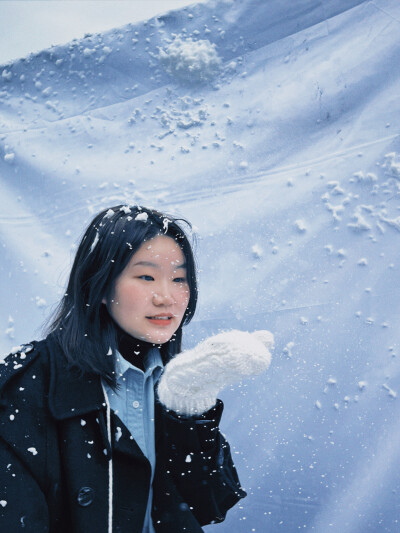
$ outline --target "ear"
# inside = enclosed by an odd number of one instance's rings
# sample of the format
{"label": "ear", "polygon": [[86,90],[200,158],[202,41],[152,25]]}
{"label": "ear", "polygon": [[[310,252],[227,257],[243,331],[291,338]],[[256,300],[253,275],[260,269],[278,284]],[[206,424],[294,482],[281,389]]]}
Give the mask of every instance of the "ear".
{"label": "ear", "polygon": [[102,298],[102,303],[106,305],[107,305],[107,300],[104,298]]}

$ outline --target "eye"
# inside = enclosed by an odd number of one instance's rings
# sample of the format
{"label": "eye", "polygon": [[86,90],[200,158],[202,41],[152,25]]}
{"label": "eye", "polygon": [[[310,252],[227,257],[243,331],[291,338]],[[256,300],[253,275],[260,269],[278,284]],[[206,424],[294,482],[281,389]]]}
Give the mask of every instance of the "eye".
{"label": "eye", "polygon": [[140,278],[138,279],[142,279],[146,281],[152,281],[155,279],[152,276],[148,275],[142,275],[138,277]]}
{"label": "eye", "polygon": [[184,283],[186,282],[186,278],[184,277],[177,277],[179,278],[175,278],[174,277],[173,282],[178,283]]}

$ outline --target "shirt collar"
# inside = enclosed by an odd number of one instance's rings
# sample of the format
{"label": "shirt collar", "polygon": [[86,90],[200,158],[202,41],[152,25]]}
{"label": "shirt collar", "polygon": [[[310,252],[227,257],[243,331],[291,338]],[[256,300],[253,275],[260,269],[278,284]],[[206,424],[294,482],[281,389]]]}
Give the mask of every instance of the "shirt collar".
{"label": "shirt collar", "polygon": [[[145,376],[151,375],[156,368],[163,369],[164,366],[162,360],[160,350],[156,347],[152,347],[145,356],[144,360]],[[128,361],[117,351],[116,356],[116,364],[117,380],[124,376],[125,373],[130,369],[136,372],[143,372]]]}

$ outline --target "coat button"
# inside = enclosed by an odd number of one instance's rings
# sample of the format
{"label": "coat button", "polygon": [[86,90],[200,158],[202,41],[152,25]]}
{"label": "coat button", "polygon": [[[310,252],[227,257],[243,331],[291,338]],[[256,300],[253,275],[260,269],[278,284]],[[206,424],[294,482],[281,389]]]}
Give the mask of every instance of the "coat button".
{"label": "coat button", "polygon": [[81,487],[79,491],[77,497],[78,504],[83,507],[86,507],[93,503],[94,497],[94,491],[95,490],[90,487]]}

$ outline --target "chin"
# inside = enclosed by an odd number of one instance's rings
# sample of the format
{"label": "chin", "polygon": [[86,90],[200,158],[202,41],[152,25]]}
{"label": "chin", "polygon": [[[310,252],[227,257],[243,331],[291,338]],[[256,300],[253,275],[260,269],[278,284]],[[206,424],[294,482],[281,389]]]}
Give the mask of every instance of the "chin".
{"label": "chin", "polygon": [[162,336],[161,336],[155,341],[154,341],[155,343],[160,344],[164,344],[170,341],[170,340],[172,336],[166,336],[168,337]]}
{"label": "chin", "polygon": [[160,334],[156,333],[151,334],[146,337],[146,341],[149,342],[156,344],[163,344],[167,342],[172,338],[173,334],[174,333],[162,332],[158,333]]}

